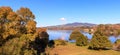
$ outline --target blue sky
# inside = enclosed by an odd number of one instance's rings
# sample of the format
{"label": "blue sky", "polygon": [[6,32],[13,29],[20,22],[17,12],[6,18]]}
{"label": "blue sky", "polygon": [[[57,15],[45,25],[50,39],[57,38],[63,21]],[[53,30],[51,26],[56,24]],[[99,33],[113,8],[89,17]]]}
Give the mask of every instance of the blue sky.
{"label": "blue sky", "polygon": [[120,23],[120,0],[0,0],[0,6],[9,6],[15,11],[19,9],[21,7],[25,7],[30,8],[30,9],[34,14],[36,17],[37,27],[46,26],[56,25],[68,23],[79,22],[83,22],[99,24],[105,24],[112,23],[110,24]]}

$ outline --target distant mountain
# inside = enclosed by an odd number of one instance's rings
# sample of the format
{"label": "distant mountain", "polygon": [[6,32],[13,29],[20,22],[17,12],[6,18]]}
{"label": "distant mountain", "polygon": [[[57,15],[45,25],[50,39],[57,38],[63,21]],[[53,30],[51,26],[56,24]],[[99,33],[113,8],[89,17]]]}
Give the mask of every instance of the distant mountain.
{"label": "distant mountain", "polygon": [[66,26],[71,26],[80,27],[84,26],[91,27],[96,25],[97,24],[87,23],[80,23],[76,22],[74,23],[70,23],[63,25]]}
{"label": "distant mountain", "polygon": [[70,23],[62,25],[51,26],[47,26],[46,28],[51,29],[72,29],[82,27],[91,27],[96,26],[96,24],[88,23],[82,23],[76,22],[74,23]]}

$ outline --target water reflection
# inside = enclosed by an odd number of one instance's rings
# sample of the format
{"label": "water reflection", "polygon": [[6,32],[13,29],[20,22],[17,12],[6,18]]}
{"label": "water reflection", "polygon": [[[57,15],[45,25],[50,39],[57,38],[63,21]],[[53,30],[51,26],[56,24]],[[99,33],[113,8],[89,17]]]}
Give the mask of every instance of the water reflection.
{"label": "water reflection", "polygon": [[[47,31],[49,35],[49,40],[62,39],[68,41],[69,41],[69,37],[72,31],[73,30],[49,30]],[[119,37],[111,36],[110,35],[109,40],[113,43],[118,39],[120,39],[120,35]],[[92,35],[86,32],[82,32],[84,35],[88,37],[88,39],[91,39],[92,37]],[[71,41],[69,42],[73,42],[75,41]]]}
{"label": "water reflection", "polygon": [[72,31],[60,30],[49,30],[47,31],[49,35],[49,38],[50,40],[59,39],[69,40],[69,36],[71,32]]}
{"label": "water reflection", "polygon": [[110,36],[109,39],[113,44],[117,39],[115,36]]}

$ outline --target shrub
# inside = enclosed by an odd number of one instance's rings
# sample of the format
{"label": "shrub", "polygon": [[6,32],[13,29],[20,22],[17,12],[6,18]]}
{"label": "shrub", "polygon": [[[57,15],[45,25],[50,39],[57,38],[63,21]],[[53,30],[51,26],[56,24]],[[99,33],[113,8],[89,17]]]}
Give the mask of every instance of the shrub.
{"label": "shrub", "polygon": [[120,39],[117,39],[114,44],[115,44],[115,50],[116,50],[120,51]]}
{"label": "shrub", "polygon": [[59,40],[55,40],[55,44],[56,46],[61,45],[67,45],[67,42],[65,40],[57,39]]}
{"label": "shrub", "polygon": [[48,47],[53,48],[54,48],[55,43],[54,40],[50,40],[48,43]]}
{"label": "shrub", "polygon": [[116,46],[118,44],[120,44],[120,39],[117,39],[115,42]]}

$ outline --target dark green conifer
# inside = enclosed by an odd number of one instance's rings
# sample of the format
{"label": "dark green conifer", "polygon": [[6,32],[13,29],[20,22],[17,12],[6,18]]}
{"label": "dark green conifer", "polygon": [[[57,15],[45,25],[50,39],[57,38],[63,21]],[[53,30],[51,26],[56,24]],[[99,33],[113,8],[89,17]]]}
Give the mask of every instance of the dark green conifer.
{"label": "dark green conifer", "polygon": [[108,37],[104,35],[103,34],[100,30],[97,30],[94,34],[91,40],[89,47],[91,49],[97,50],[102,49],[111,49],[112,46],[110,40],[108,40]]}
{"label": "dark green conifer", "polygon": [[70,38],[70,40],[76,40],[76,45],[79,46],[86,46],[88,43],[87,37],[86,37],[81,33],[77,30],[75,30],[71,33]]}

